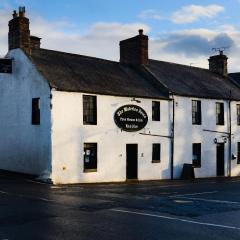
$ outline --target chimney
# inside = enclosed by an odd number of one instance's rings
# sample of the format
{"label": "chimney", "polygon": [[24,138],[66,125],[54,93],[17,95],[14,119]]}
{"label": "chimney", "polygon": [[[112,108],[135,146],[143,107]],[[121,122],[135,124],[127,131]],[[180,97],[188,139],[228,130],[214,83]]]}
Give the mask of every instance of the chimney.
{"label": "chimney", "polygon": [[29,23],[29,19],[25,17],[25,7],[19,7],[19,12],[18,14],[15,10],[13,13],[13,20],[12,18],[9,22],[9,29],[8,38],[9,50],[19,48],[23,49],[26,53],[30,53],[30,36]]}
{"label": "chimney", "polygon": [[209,61],[209,69],[210,71],[221,75],[225,77],[229,76],[228,75],[227,62],[228,59],[226,55],[224,55],[222,50],[220,50],[219,53],[219,55],[211,56],[208,61]]}
{"label": "chimney", "polygon": [[30,36],[30,46],[31,50],[41,49],[40,48],[41,42],[41,38],[34,36]]}
{"label": "chimney", "polygon": [[148,36],[143,34],[143,30],[141,28],[139,31],[139,35],[136,36],[125,40],[120,41],[120,62],[122,63],[136,65],[148,65]]}

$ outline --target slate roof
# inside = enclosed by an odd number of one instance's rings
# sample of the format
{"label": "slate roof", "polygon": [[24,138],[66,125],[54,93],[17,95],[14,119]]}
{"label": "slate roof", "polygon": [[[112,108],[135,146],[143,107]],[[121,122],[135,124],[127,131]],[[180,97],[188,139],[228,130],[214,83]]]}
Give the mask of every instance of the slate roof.
{"label": "slate roof", "polygon": [[239,88],[240,86],[240,73],[238,72],[236,73],[230,73],[229,76],[232,82],[233,81]]}
{"label": "slate roof", "polygon": [[144,77],[139,73],[129,66],[123,65],[116,62],[85,56],[49,50],[43,49],[33,51],[30,57],[37,68],[47,80],[52,88],[56,88],[58,90],[76,92],[81,92],[110,95],[135,97],[158,98],[168,98],[168,91],[167,91],[160,87],[156,87],[156,83],[150,81]]}
{"label": "slate roof", "polygon": [[[150,60],[150,64],[147,68],[154,76],[172,92],[178,95],[184,96],[205,98],[224,99],[228,99],[231,91],[231,98],[238,100],[240,99],[240,90],[237,86],[236,83],[231,80],[231,78],[226,78],[218,74],[213,73],[206,69],[199,68],[183,65],[172,63],[153,60]],[[239,85],[240,83],[240,76],[239,78]]]}
{"label": "slate roof", "polygon": [[231,91],[231,99],[240,100],[240,73],[238,78],[239,85],[231,77],[227,78],[221,76],[213,73],[206,69],[198,68],[189,66],[154,60],[149,60],[149,66],[136,68],[117,62],[91,57],[49,50],[44,49],[34,50],[30,57],[37,68],[49,82],[50,86],[58,90],[76,92],[81,92],[120,96],[155,98],[169,98],[169,91],[177,95],[193,97],[219,99],[228,99]]}

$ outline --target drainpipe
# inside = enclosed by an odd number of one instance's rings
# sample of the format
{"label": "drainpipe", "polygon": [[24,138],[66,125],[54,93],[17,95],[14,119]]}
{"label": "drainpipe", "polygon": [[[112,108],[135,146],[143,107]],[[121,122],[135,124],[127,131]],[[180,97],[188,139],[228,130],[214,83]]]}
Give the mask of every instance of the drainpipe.
{"label": "drainpipe", "polygon": [[172,95],[172,119],[171,134],[171,163],[170,161],[171,169],[171,180],[175,179],[174,178],[174,135],[175,119],[175,102],[173,94]]}
{"label": "drainpipe", "polygon": [[229,158],[228,169],[229,167],[228,172],[228,176],[231,177],[231,167],[232,151],[232,146],[231,148],[232,143],[231,139],[232,135],[232,130],[231,115],[231,92],[230,90],[230,95],[228,103],[229,107],[228,105],[229,113]]}

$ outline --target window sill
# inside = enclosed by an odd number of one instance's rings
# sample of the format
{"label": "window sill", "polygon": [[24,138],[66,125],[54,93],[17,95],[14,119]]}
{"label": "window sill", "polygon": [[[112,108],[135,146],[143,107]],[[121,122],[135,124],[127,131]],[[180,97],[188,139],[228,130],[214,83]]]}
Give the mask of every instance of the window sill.
{"label": "window sill", "polygon": [[97,172],[97,169],[84,169],[83,173],[84,171],[84,173]]}
{"label": "window sill", "polygon": [[194,165],[191,167],[196,168],[201,168],[201,165],[195,165],[194,167]]}
{"label": "window sill", "polygon": [[160,163],[162,161],[158,160],[152,160],[152,163]]}
{"label": "window sill", "polygon": [[88,125],[93,126],[98,124],[96,123],[83,123],[83,125]]}

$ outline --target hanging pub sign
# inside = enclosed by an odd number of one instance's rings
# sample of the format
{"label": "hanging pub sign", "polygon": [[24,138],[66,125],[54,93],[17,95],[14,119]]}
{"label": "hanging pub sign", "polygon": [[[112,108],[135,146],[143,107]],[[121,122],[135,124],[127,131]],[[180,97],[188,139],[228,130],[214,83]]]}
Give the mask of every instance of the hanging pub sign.
{"label": "hanging pub sign", "polygon": [[148,117],[146,113],[141,107],[134,105],[125,105],[119,108],[118,108],[114,115],[114,120],[117,126],[120,128],[124,131],[132,132],[141,130],[142,129],[145,127],[148,121]]}

